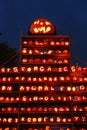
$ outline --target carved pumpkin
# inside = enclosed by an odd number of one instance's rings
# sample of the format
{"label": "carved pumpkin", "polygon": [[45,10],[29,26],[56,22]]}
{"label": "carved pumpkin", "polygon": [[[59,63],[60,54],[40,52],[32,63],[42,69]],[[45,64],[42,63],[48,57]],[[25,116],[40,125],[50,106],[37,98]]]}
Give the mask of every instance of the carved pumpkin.
{"label": "carved pumpkin", "polygon": [[55,28],[53,24],[47,20],[43,18],[38,18],[40,19],[37,19],[31,24],[30,29],[31,30],[29,30],[31,34],[54,34]]}

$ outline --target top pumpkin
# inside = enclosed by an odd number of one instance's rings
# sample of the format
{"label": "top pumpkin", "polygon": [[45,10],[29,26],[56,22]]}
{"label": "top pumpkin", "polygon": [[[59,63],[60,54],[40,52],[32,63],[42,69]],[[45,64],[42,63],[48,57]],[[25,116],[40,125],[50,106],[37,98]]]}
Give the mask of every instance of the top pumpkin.
{"label": "top pumpkin", "polygon": [[30,29],[30,33],[33,34],[54,34],[55,30],[55,28],[53,24],[49,21],[44,18],[41,18],[37,19],[31,24]]}

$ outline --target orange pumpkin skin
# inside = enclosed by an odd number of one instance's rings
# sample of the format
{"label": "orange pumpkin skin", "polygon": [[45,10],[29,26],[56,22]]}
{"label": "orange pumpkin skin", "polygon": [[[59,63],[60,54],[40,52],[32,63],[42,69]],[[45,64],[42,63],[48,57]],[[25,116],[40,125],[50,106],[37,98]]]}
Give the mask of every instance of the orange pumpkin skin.
{"label": "orange pumpkin skin", "polygon": [[53,24],[47,20],[43,18],[38,18],[40,19],[37,19],[31,24],[30,29],[30,33],[33,34],[54,34],[55,30],[55,28]]}

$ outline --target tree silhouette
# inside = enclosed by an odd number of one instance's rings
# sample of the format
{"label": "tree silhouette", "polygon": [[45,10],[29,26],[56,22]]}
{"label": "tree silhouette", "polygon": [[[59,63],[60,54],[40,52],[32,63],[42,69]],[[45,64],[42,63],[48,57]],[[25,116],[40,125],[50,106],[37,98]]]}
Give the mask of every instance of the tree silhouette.
{"label": "tree silhouette", "polygon": [[[19,66],[19,54],[17,53],[17,49],[15,48],[11,48],[9,47],[7,42],[0,42],[0,67],[8,67]],[[2,35],[1,31],[0,33],[0,37]]]}

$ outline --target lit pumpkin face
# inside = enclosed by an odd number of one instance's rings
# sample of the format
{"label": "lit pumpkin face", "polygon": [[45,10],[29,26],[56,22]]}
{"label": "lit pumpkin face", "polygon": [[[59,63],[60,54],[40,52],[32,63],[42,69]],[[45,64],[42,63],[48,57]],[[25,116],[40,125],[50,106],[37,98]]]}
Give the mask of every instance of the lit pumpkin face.
{"label": "lit pumpkin face", "polygon": [[31,24],[30,29],[30,33],[33,34],[54,34],[55,28],[53,24],[47,20],[43,18],[38,18],[40,19],[37,19]]}

